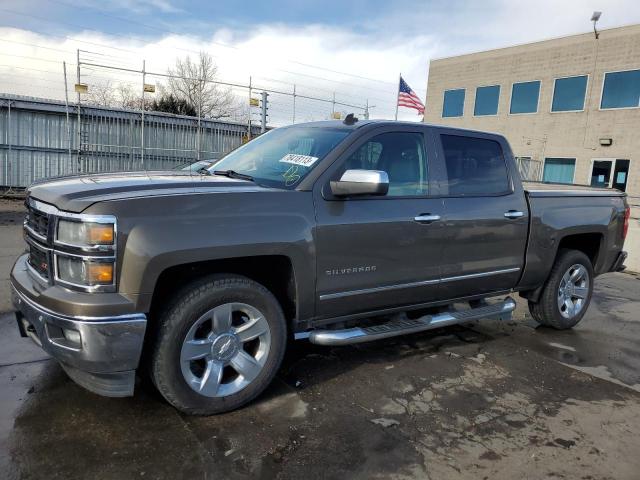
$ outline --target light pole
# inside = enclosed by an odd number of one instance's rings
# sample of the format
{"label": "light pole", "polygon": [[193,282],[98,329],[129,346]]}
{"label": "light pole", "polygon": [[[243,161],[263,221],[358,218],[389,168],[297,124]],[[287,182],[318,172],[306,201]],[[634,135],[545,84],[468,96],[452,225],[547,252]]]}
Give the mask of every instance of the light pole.
{"label": "light pole", "polygon": [[591,20],[593,23],[593,27],[596,40],[599,38],[599,32],[597,31],[596,24],[600,18],[602,13],[603,12],[598,11],[594,11],[592,15]]}

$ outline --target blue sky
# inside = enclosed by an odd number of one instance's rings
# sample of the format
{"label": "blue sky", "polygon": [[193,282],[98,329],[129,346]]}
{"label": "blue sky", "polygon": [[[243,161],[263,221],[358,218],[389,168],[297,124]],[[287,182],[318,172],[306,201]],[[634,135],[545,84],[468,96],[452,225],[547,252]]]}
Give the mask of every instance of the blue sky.
{"label": "blue sky", "polygon": [[[603,10],[601,28],[640,22],[640,11],[635,0],[544,0],[528,1],[506,0],[394,0],[257,1],[101,0],[0,0],[0,74],[8,71],[9,77],[0,77],[0,90],[44,96],[59,94],[59,64],[64,60],[73,65],[76,48],[91,50],[99,61],[122,66],[140,65],[144,57],[149,71],[163,72],[179,57],[205,50],[215,56],[221,80],[245,84],[250,76],[270,88],[292,89],[293,84],[315,96],[335,95],[346,102],[375,104],[374,115],[386,117],[393,115],[397,78],[399,71],[419,95],[425,95],[429,59],[590,31],[589,19],[593,10]],[[308,116],[315,118],[324,114],[321,106],[308,106]],[[96,83],[107,74],[93,73]],[[401,112],[407,119],[414,119],[415,113]],[[288,108],[284,97],[281,103],[283,112]]]}

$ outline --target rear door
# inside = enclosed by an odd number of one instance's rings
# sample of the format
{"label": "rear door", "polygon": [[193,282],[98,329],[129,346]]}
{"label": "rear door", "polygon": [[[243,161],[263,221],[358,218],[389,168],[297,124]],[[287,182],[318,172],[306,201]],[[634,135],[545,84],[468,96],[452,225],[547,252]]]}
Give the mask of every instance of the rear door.
{"label": "rear door", "polygon": [[[427,128],[422,126],[396,126],[379,128],[363,135],[316,183],[314,194],[317,216],[316,240],[317,254],[317,316],[322,317],[338,316],[371,311],[382,308],[433,301],[437,299],[443,243],[442,230],[443,201],[437,197],[434,169],[434,154]],[[331,195],[329,181],[338,179],[346,169],[386,170],[390,181],[388,194],[384,196],[337,198]]]}
{"label": "rear door", "polygon": [[472,132],[468,133],[450,129],[441,129],[439,133],[439,153],[444,165],[445,178],[441,185],[444,203],[444,221],[446,241],[443,253],[441,294],[443,298],[456,298],[509,289],[516,285],[523,269],[528,229],[528,209],[523,189],[513,163],[506,160],[512,158],[508,144],[502,137]]}

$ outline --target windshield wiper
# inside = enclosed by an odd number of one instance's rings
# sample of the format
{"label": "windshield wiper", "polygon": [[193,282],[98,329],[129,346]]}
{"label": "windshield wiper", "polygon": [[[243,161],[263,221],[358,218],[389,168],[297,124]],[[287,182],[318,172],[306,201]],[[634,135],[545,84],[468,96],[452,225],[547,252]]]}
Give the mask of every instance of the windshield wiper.
{"label": "windshield wiper", "polygon": [[225,176],[229,178],[240,179],[255,182],[254,178],[252,176],[234,171],[235,170],[214,170],[213,173],[215,175]]}

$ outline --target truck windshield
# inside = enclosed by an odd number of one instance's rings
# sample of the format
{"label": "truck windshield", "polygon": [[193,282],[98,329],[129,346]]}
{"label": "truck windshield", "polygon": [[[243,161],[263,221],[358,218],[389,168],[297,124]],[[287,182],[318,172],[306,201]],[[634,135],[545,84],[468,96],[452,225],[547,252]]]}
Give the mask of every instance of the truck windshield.
{"label": "truck windshield", "polygon": [[349,134],[349,130],[336,128],[298,127],[294,126],[275,129],[264,134],[230,153],[209,169],[210,172],[231,170],[241,174],[250,175],[258,184],[271,187],[293,189],[318,163],[324,157]]}

